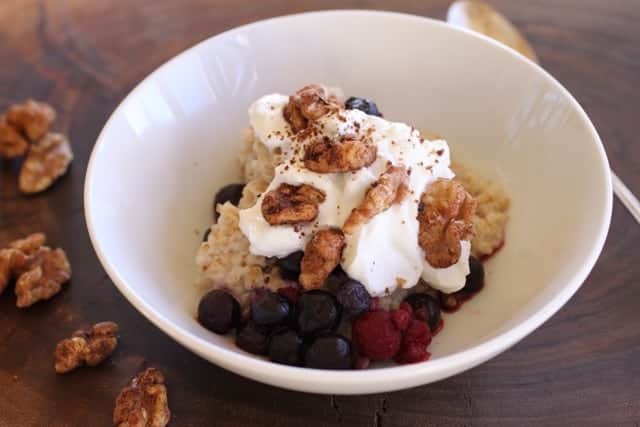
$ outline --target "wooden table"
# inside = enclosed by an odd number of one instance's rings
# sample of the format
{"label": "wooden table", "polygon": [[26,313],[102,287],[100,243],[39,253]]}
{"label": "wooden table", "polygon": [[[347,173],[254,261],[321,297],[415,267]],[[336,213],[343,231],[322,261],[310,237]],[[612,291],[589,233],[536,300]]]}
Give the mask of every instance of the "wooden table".
{"label": "wooden table", "polygon": [[[167,375],[174,426],[332,426],[478,426],[483,425],[640,426],[640,227],[616,200],[610,235],[601,258],[583,287],[557,315],[512,349],[478,368],[435,384],[399,392],[367,396],[335,397],[297,393],[259,384],[213,366],[176,344],[135,311],[114,287],[97,260],[88,238],[84,219],[82,195],[85,169],[94,141],[111,111],[137,82],[165,60],[202,39],[238,25],[277,15],[323,8],[385,8],[443,19],[448,4],[447,0],[403,0],[392,4],[381,0],[325,1],[144,0],[128,1],[88,0],[1,0],[0,9],[0,109],[31,96],[54,104],[59,112],[58,128],[70,134],[76,156],[70,173],[45,194],[25,198],[17,192],[17,163],[2,162],[0,168],[0,244],[32,231],[45,230],[53,244],[66,248],[74,269],[73,281],[58,297],[25,310],[16,309],[13,291],[0,296],[0,426],[109,426],[116,394],[138,370],[147,365],[159,366]],[[532,41],[545,68],[558,78],[581,102],[599,130],[615,171],[640,194],[640,142],[638,138],[640,93],[640,0],[493,0],[493,4],[510,16]],[[113,358],[101,368],[81,370],[64,377],[53,374],[52,351],[57,341],[77,327],[108,318],[135,332],[136,339],[123,341]]]}

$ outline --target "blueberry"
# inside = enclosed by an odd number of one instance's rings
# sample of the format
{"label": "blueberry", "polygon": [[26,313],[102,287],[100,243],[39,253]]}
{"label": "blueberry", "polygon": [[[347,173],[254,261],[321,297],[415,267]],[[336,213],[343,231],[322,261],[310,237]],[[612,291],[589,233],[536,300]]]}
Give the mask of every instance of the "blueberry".
{"label": "blueberry", "polygon": [[415,293],[406,297],[405,301],[410,304],[416,315],[416,317],[424,317],[424,320],[428,322],[429,327],[432,332],[437,329],[441,319],[441,313],[438,300],[430,295],[425,293]]}
{"label": "blueberry", "polygon": [[283,279],[297,281],[301,270],[300,264],[304,253],[303,251],[297,251],[290,254],[283,258],[278,258],[276,262],[280,269],[280,273]]}
{"label": "blueberry", "polygon": [[245,184],[241,184],[230,184],[225,186],[219,190],[216,194],[214,199],[213,210],[214,221],[217,221],[218,215],[216,208],[218,204],[223,204],[227,202],[231,202],[232,204],[237,206],[242,196],[242,194]]}
{"label": "blueberry", "polygon": [[312,290],[302,294],[298,300],[296,311],[296,326],[299,332],[305,337],[315,334],[332,331],[337,327],[340,319],[340,307],[336,299],[331,293],[320,290]]}
{"label": "blueberry", "polygon": [[367,290],[361,283],[354,280],[348,280],[336,291],[336,298],[343,308],[343,312],[346,317],[352,318],[365,311],[369,310],[371,303],[371,297]]}
{"label": "blueberry", "polygon": [[302,362],[301,354],[302,340],[295,331],[289,329],[285,329],[277,332],[271,337],[268,353],[270,360],[277,363],[296,366],[300,366]]}
{"label": "blueberry", "polygon": [[476,257],[470,256],[469,261],[470,273],[467,275],[464,287],[461,291],[467,293],[473,293],[477,292],[483,288],[484,284],[484,269],[482,264]]}
{"label": "blueberry", "polygon": [[325,282],[325,287],[333,292],[337,292],[340,287],[346,282],[350,280],[348,276],[341,267],[342,266],[337,266],[329,275]]}
{"label": "blueberry", "polygon": [[222,290],[213,290],[206,294],[199,302],[197,319],[200,324],[206,328],[218,334],[225,334],[235,327],[240,323],[241,315],[239,304],[233,296],[227,292]]}
{"label": "blueberry", "polygon": [[252,322],[248,322],[243,328],[239,330],[236,336],[236,345],[240,348],[250,353],[261,355],[267,354],[269,345],[269,333],[264,329],[256,325]]}
{"label": "blueberry", "polygon": [[350,97],[345,104],[345,109],[355,109],[360,110],[370,115],[382,117],[382,115],[379,111],[377,105],[372,101],[368,99],[364,98],[354,97]]}
{"label": "blueberry", "polygon": [[255,324],[264,327],[274,327],[283,324],[288,318],[291,310],[288,300],[279,294],[266,290],[257,291],[254,299],[251,304],[250,311],[251,318]]}
{"label": "blueberry", "polygon": [[310,344],[305,353],[305,366],[317,369],[351,369],[353,357],[351,342],[346,338],[339,335],[325,335],[317,338]]}

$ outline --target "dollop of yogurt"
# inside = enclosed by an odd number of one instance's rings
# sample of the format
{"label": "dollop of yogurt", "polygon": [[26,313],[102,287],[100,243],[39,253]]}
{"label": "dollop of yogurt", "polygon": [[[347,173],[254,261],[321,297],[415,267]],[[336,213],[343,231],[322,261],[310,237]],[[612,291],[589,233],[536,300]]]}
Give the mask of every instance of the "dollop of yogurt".
{"label": "dollop of yogurt", "polygon": [[[357,110],[342,110],[325,116],[313,124],[314,130],[308,140],[296,138],[288,123],[284,120],[282,110],[289,100],[286,95],[272,94],[258,99],[249,107],[249,120],[256,137],[271,151],[279,153],[280,163],[276,166],[274,178],[264,193],[273,190],[283,183],[294,185],[308,184],[323,191],[326,197],[314,222],[302,225],[269,225],[261,213],[262,195],[252,207],[240,211],[240,228],[250,243],[250,250],[253,254],[270,257],[282,257],[299,250],[303,250],[315,231],[324,227],[342,227],[350,212],[361,203],[366,192],[390,164],[403,165],[410,171],[409,180],[410,195],[360,226],[357,232],[346,235],[346,246],[343,252],[341,266],[350,277],[361,282],[373,297],[390,293],[398,287],[407,288],[415,286],[421,277],[434,288],[447,293],[455,292],[463,287],[469,270],[470,242],[461,241],[461,255],[457,263],[447,268],[434,268],[426,261],[424,250],[419,246],[417,213],[421,195],[430,183],[439,178],[454,178],[450,167],[450,150],[445,140],[425,140],[417,130],[403,123],[388,121]],[[345,135],[361,135],[365,134],[377,145],[377,157],[374,163],[355,172],[326,174],[313,172],[304,167],[303,159],[306,145],[324,136],[333,140]]]}

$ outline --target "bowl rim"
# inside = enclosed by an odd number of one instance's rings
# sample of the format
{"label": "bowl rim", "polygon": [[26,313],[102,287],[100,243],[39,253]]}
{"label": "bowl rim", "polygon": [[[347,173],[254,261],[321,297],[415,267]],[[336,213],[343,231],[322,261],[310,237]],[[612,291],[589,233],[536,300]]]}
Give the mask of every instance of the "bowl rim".
{"label": "bowl rim", "polygon": [[602,209],[597,238],[591,248],[589,255],[565,286],[536,312],[510,329],[468,349],[424,363],[353,371],[337,371],[312,369],[282,365],[218,346],[207,340],[199,337],[174,323],[146,303],[143,298],[130,288],[119,272],[117,266],[112,264],[98,241],[92,211],[92,183],[97,156],[102,146],[106,144],[105,134],[130,98],[164,69],[213,40],[269,23],[336,15],[348,15],[354,17],[374,17],[410,20],[456,32],[460,32],[506,52],[516,61],[522,62],[533,68],[566,97],[590,133],[604,171],[609,171],[608,160],[601,140],[594,126],[583,109],[569,91],[544,69],[512,49],[488,37],[463,28],[456,27],[436,19],[405,13],[357,9],[345,9],[307,12],[280,16],[254,22],[233,28],[203,40],[166,61],[149,74],[128,93],[110,116],[100,133],[93,148],[88,164],[84,184],[84,214],[91,242],[100,262],[118,289],[133,306],[157,327],[183,346],[215,364],[242,376],[268,384],[289,389],[308,392],[343,394],[362,394],[398,390],[433,382],[465,371],[504,351],[524,338],[540,326],[561,308],[581,286],[597,261],[605,242],[611,220],[613,201],[611,175],[607,172],[603,176],[607,197]]}

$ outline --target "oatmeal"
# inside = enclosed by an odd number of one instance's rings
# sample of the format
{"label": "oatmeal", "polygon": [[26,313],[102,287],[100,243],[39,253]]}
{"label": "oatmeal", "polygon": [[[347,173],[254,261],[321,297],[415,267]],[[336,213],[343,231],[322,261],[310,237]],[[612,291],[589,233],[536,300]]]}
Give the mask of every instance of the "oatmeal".
{"label": "oatmeal", "polygon": [[[236,345],[251,353],[267,355],[277,363],[331,369],[368,366],[370,361],[394,360],[400,363],[413,363],[429,359],[428,344],[443,326],[440,311],[456,307],[481,289],[485,282],[482,266],[474,256],[483,260],[503,245],[509,199],[501,188],[457,165],[450,167],[450,152],[446,141],[439,137],[429,139],[412,126],[383,119],[375,103],[363,98],[344,98],[339,90],[311,84],[290,96],[274,94],[260,98],[249,107],[250,128],[245,132],[240,157],[245,184],[240,198],[216,197],[217,222],[212,225],[197,254],[203,291],[208,291],[199,308],[199,320],[206,327],[221,334],[236,329]],[[238,320],[238,309],[245,320]]]}

